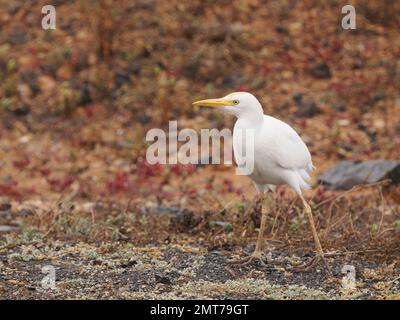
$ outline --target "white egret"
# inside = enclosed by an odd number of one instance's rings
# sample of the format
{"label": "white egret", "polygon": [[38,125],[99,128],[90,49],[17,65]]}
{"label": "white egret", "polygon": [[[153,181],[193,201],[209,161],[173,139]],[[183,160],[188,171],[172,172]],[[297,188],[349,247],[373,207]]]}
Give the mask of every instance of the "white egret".
{"label": "white egret", "polygon": [[219,99],[210,99],[193,102],[193,106],[216,107],[237,117],[233,134],[233,149],[236,160],[239,148],[243,148],[242,142],[237,139],[235,132],[254,128],[254,169],[249,176],[253,181],[262,200],[262,215],[258,238],[254,253],[245,261],[249,262],[256,258],[263,264],[262,254],[263,244],[263,236],[266,225],[267,215],[267,209],[264,203],[266,192],[276,185],[289,185],[298,195],[303,203],[304,209],[308,217],[315,244],[318,259],[323,257],[323,252],[316,229],[311,208],[302,194],[302,190],[309,189],[310,174],[313,169],[312,159],[308,148],[294,129],[284,122],[268,115],[264,115],[262,107],[256,97],[246,92],[236,92]]}

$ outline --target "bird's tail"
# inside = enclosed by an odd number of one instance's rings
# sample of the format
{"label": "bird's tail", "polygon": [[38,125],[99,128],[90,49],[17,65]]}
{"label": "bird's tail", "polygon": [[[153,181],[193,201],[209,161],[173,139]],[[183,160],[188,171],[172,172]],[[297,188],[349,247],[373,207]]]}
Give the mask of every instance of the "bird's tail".
{"label": "bird's tail", "polygon": [[309,182],[311,178],[309,174],[306,169],[301,169],[297,171],[298,179],[299,184],[301,189],[304,190],[309,190],[310,188]]}
{"label": "bird's tail", "polygon": [[316,168],[311,161],[307,166],[306,171],[308,172],[306,173],[311,173],[312,171],[316,169]]}

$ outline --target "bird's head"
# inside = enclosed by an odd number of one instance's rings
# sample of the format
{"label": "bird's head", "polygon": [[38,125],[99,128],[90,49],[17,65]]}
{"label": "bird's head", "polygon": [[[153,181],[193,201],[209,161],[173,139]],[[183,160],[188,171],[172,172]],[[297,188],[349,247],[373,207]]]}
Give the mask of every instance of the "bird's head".
{"label": "bird's head", "polygon": [[216,107],[222,110],[232,114],[238,118],[245,117],[259,117],[263,115],[263,110],[261,105],[255,96],[250,93],[246,92],[237,92],[226,95],[225,97],[214,99],[209,99],[197,101],[191,104],[194,106]]}

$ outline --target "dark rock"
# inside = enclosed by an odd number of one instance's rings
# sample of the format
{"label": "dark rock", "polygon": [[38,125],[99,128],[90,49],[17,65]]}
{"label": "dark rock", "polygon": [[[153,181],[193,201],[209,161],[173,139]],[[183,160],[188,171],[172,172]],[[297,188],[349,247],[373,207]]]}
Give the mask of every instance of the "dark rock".
{"label": "dark rock", "polygon": [[185,24],[183,27],[182,31],[185,38],[190,39],[192,39],[194,35],[196,35],[198,33],[199,29],[196,24]]}
{"label": "dark rock", "polygon": [[361,69],[365,66],[365,62],[364,60],[360,58],[356,58],[353,63],[352,66],[353,69]]}
{"label": "dark rock", "polygon": [[85,82],[82,88],[80,99],[80,104],[84,106],[85,106],[91,103],[92,101],[91,95],[90,92],[90,86],[88,82]]}
{"label": "dark rock", "polygon": [[345,112],[347,109],[347,107],[345,103],[343,102],[336,102],[338,103],[334,103],[332,106],[333,109],[339,112]]}
{"label": "dark rock", "polygon": [[328,79],[332,77],[331,71],[329,65],[326,63],[321,63],[314,65],[310,70],[310,74],[314,76],[315,78],[324,79]]}
{"label": "dark rock", "polygon": [[150,58],[151,54],[152,54],[151,51],[150,51],[146,48],[144,48],[140,54],[139,57],[146,58]]}
{"label": "dark rock", "polygon": [[372,97],[373,101],[373,102],[377,102],[385,99],[386,97],[386,95],[384,91],[382,90],[377,91]]}
{"label": "dark rock", "polygon": [[13,206],[9,203],[1,203],[0,206],[0,211],[9,211],[12,207]]}
{"label": "dark rock", "polygon": [[213,26],[215,27],[210,30],[209,29],[208,35],[211,41],[216,42],[223,42],[228,36],[231,32],[230,27],[226,25],[220,24],[222,25]]}
{"label": "dark rock", "polygon": [[145,113],[141,113],[135,116],[136,121],[143,125],[147,124],[153,119],[150,116]]}
{"label": "dark rock", "polygon": [[371,131],[368,126],[367,126],[363,124],[359,124],[358,127],[358,129],[366,133],[369,139],[373,142],[377,141],[376,140],[377,132],[375,131]]}
{"label": "dark rock", "polygon": [[153,276],[155,277],[155,281],[158,283],[166,284],[167,285],[171,285],[172,283],[169,277],[165,276],[166,275],[158,274],[157,273]]}
{"label": "dark rock", "polygon": [[391,179],[392,183],[396,184],[400,184],[400,161],[392,160],[372,160],[359,163],[347,161],[341,162],[319,176],[318,180],[334,189],[349,189],[356,185],[367,183],[373,183],[381,181],[385,179]]}
{"label": "dark rock", "polygon": [[288,30],[286,26],[284,24],[280,23],[279,23],[275,26],[275,30],[279,33],[288,34]]}
{"label": "dark rock", "polygon": [[292,97],[297,107],[296,115],[300,117],[312,117],[319,113],[320,113],[320,109],[314,101],[309,99],[305,100],[303,98],[303,94],[301,93],[294,93]]}
{"label": "dark rock", "polygon": [[29,114],[31,110],[30,106],[26,105],[27,104],[23,104],[16,107],[12,110],[12,113],[14,113],[14,115],[20,117],[25,116]]}
{"label": "dark rock", "polygon": [[124,268],[129,268],[137,264],[137,261],[136,260],[133,260],[129,261],[120,265],[120,267],[126,269]]}
{"label": "dark rock", "polygon": [[200,222],[200,219],[199,219],[195,217],[193,212],[187,209],[180,209],[172,218],[171,216],[170,225],[171,227],[175,227],[179,230],[184,232],[192,229],[197,226]]}
{"label": "dark rock", "polygon": [[300,107],[298,107],[298,111],[296,113],[298,116],[303,117],[312,117],[321,112],[319,108],[314,101],[310,100],[306,100],[308,101],[304,101]]}
{"label": "dark rock", "polygon": [[299,92],[297,92],[293,94],[292,97],[294,101],[297,105],[300,104],[301,104],[304,94]]}
{"label": "dark rock", "polygon": [[35,213],[32,209],[24,208],[20,210],[17,213],[17,215],[23,217],[27,217],[33,215]]}
{"label": "dark rock", "polygon": [[162,62],[161,61],[157,61],[156,64],[160,69],[161,70],[166,70],[168,69],[166,65]]}

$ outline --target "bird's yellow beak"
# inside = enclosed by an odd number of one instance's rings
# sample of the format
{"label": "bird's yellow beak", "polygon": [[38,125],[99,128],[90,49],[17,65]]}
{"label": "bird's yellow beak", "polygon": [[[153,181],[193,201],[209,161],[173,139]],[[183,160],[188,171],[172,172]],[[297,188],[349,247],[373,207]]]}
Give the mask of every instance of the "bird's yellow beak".
{"label": "bird's yellow beak", "polygon": [[197,101],[192,103],[193,106],[199,106],[216,107],[221,107],[230,105],[230,101],[222,99],[205,99],[207,100],[203,100]]}

